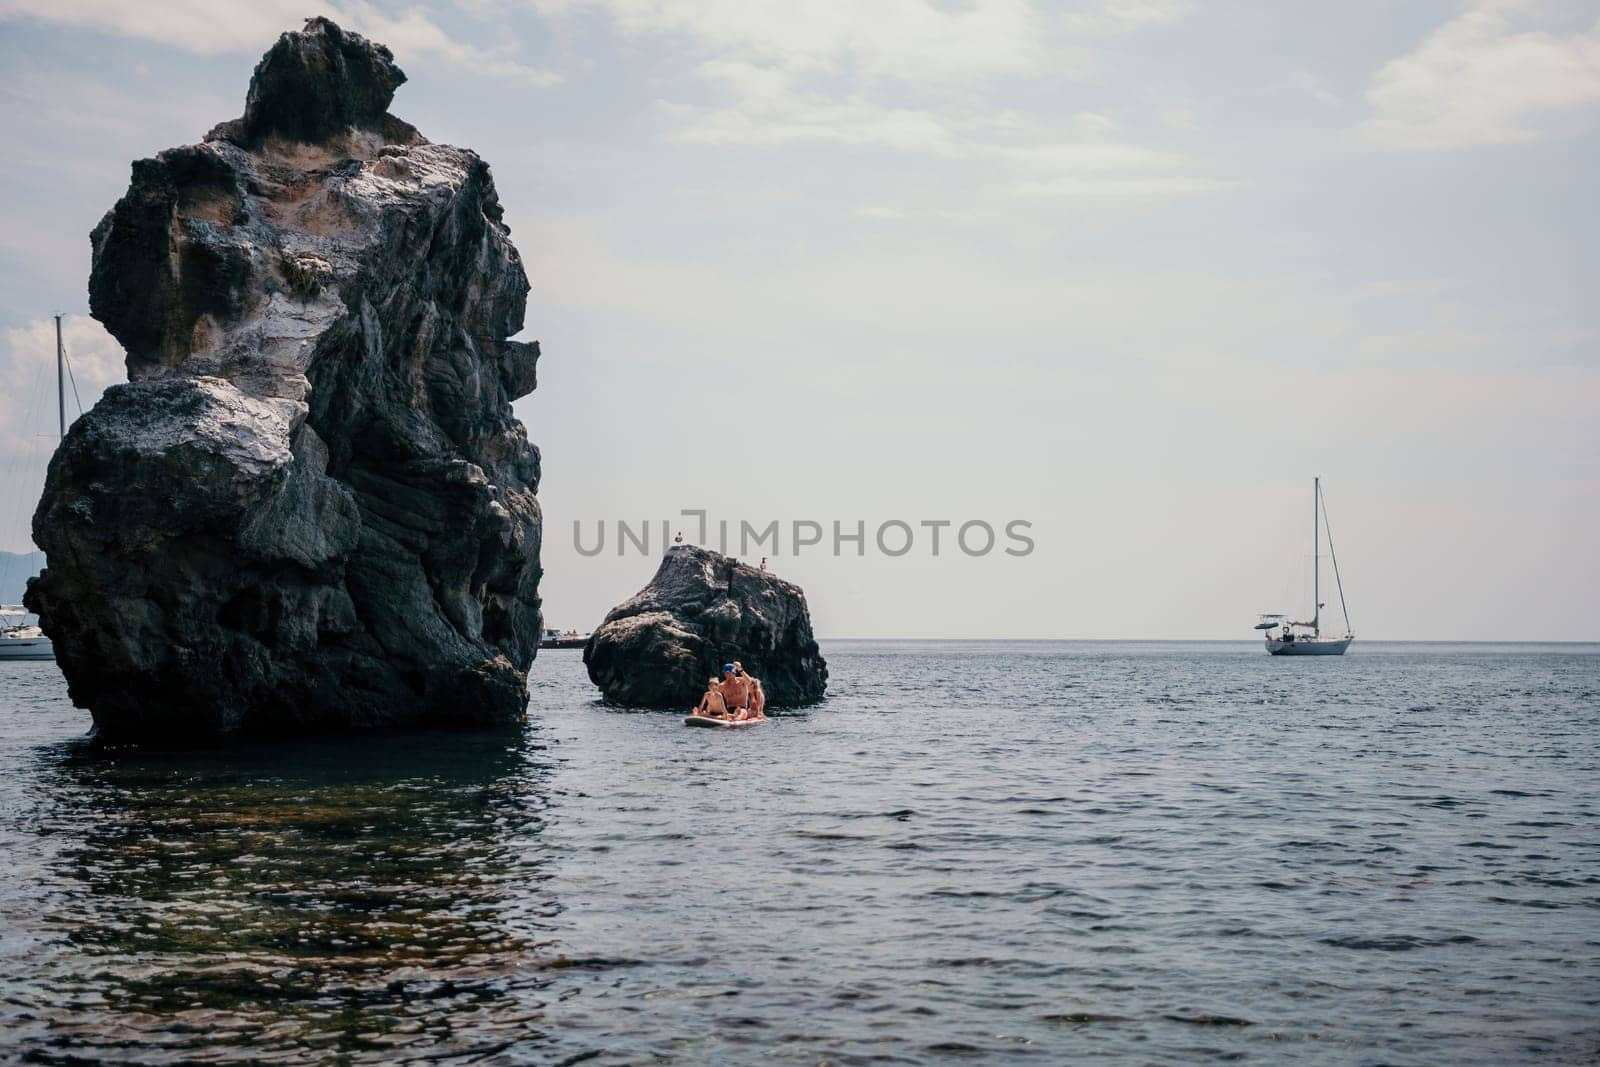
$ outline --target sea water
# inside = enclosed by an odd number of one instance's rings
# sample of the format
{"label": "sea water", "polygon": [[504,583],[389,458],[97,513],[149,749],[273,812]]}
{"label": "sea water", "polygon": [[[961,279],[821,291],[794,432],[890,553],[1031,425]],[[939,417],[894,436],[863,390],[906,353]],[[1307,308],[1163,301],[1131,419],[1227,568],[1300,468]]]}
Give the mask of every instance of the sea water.
{"label": "sea water", "polygon": [[677,714],[616,711],[599,705],[576,652],[544,652],[533,668],[531,723],[510,733],[374,735],[179,753],[95,749],[53,663],[0,663],[0,1059],[38,1062],[935,1063],[1055,1063],[1096,1056],[1137,1063],[1325,1063],[1590,1062],[1600,1049],[1600,646],[1358,645],[1343,659],[1270,659],[1254,644],[828,642],[829,700],[745,731],[684,730]]}

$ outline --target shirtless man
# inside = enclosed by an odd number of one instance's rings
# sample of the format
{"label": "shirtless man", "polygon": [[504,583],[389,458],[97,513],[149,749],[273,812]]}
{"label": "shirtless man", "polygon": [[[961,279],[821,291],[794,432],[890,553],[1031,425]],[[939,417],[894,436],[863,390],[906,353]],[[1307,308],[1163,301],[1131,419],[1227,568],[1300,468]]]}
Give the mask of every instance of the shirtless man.
{"label": "shirtless man", "polygon": [[746,686],[745,690],[749,712],[748,718],[755,720],[763,720],[766,698],[760,680],[746,673],[740,661],[734,661],[732,665],[735,677]]}
{"label": "shirtless man", "polygon": [[730,717],[736,720],[745,720],[760,717],[751,713],[751,701],[754,691],[750,678],[737,670],[734,663],[724,663],[723,668],[723,678],[721,684],[721,691],[730,711]]}
{"label": "shirtless man", "polygon": [[690,713],[694,716],[721,719],[728,719],[728,706],[721,690],[721,683],[713,676],[708,682],[708,687],[699,705]]}

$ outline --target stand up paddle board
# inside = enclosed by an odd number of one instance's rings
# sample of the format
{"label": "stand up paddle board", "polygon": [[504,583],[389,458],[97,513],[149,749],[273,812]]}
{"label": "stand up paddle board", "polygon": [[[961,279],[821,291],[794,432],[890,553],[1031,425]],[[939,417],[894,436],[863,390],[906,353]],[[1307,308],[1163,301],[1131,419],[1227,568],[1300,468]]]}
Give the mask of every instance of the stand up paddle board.
{"label": "stand up paddle board", "polygon": [[685,717],[683,721],[685,726],[720,729],[731,729],[742,728],[754,725],[765,720],[724,720],[692,715]]}

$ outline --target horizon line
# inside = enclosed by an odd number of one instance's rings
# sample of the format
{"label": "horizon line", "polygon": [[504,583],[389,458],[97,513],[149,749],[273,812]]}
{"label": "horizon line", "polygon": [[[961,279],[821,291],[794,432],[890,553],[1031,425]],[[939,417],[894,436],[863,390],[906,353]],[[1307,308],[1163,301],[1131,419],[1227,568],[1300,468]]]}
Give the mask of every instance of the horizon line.
{"label": "horizon line", "polygon": [[[874,635],[817,635],[817,641],[900,641],[963,642],[984,641],[1022,643],[1139,643],[1160,644],[1183,643],[1219,643],[1256,644],[1260,639],[1227,637],[1144,637],[1136,638],[1114,637],[1021,637],[999,636],[931,637]],[[1530,644],[1555,645],[1600,645],[1600,637],[1588,639],[1487,638],[1440,639],[1382,638],[1359,638],[1357,644]]]}

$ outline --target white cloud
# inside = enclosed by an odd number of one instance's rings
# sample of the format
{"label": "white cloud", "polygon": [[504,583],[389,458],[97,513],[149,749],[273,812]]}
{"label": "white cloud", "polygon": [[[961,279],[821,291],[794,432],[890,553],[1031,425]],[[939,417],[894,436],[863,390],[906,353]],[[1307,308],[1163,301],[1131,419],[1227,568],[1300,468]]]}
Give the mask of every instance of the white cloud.
{"label": "white cloud", "polygon": [[877,105],[858,96],[837,100],[781,82],[765,91],[744,93],[731,106],[701,107],[661,102],[661,108],[681,121],[670,137],[678,142],[722,146],[775,146],[824,143],[916,153],[946,161],[969,161],[992,168],[988,187],[1028,195],[1182,195],[1232,187],[1235,183],[1196,173],[1197,163],[1183,154],[1149,148],[1127,140],[1101,116],[1084,112],[1064,122],[1013,112],[956,115],[934,109]]}
{"label": "white cloud", "polygon": [[978,0],[956,4],[930,0],[875,0],[871,3],[847,3],[836,0],[530,0],[534,7],[550,17],[597,11],[605,15],[628,37],[675,37],[711,56],[731,58],[793,74],[836,74],[865,87],[897,82],[923,91],[974,87],[1006,76],[1084,73],[1093,61],[1087,46],[1110,37],[1179,21],[1192,7],[1190,0],[1093,0],[1070,11],[1028,0]]}
{"label": "white cloud", "polygon": [[[253,53],[263,52],[285,29],[298,28],[309,12],[305,4],[289,0],[167,0],[156,4],[130,4],[116,0],[0,0],[0,21],[29,20],[84,27],[109,34],[161,43],[198,54]],[[411,7],[393,15],[368,0],[339,0],[321,5],[321,11],[346,28],[360,32],[391,47],[402,67],[410,60],[439,61],[455,69],[518,85],[541,88],[560,81],[559,75],[517,61],[514,41],[486,48],[459,41],[438,25],[422,7]]]}
{"label": "white cloud", "polygon": [[12,77],[0,82],[0,104],[13,109],[10,123],[4,128],[14,147],[11,160],[48,168],[52,171],[104,168],[103,156],[60,152],[61,144],[48,135],[65,130],[86,143],[137,152],[148,151],[151,133],[192,139],[205,129],[203,123],[240,106],[236,94],[202,93],[129,92],[129,85],[97,80],[94,73],[63,70],[31,61],[17,66]]}
{"label": "white cloud", "polygon": [[515,59],[517,43],[509,42],[490,48],[482,48],[456,40],[440,27],[420,8],[411,8],[393,17],[366,0],[343,0],[333,11],[335,20],[389,46],[403,66],[407,55],[440,59],[456,69],[473,73],[510,84],[543,89],[563,80],[556,72],[530,66]]}
{"label": "white cloud", "polygon": [[1326,86],[1320,78],[1308,71],[1295,71],[1290,78],[1290,82],[1293,87],[1309,96],[1321,104],[1332,107],[1340,103],[1339,97]]}
{"label": "white cloud", "polygon": [[1042,38],[1046,18],[1025,0],[987,0],[954,10],[923,0],[879,0],[866,4],[837,3],[832,0],[538,0],[536,6],[550,15],[596,10],[606,13],[627,37],[677,35],[717,56],[736,57],[748,63],[790,73],[842,72],[867,83],[885,80],[943,84],[990,78],[1033,68],[1046,60]]}
{"label": "white cloud", "polygon": [[1155,197],[1166,198],[1226,191],[1244,187],[1244,182],[1186,174],[1123,174],[1098,177],[1090,175],[1062,176],[1019,182],[1009,190],[1018,196],[1041,197]]}
{"label": "white cloud", "polygon": [[1414,148],[1460,148],[1533,142],[1551,135],[1561,121],[1600,105],[1600,23],[1558,30],[1550,27],[1555,12],[1539,0],[1481,0],[1430,34],[1413,51],[1384,65],[1366,92],[1374,113],[1361,130],[1377,143]]}
{"label": "white cloud", "polygon": [[1035,195],[1119,192],[1136,195],[1166,195],[1210,190],[1219,184],[1181,155],[1138,146],[1104,116],[1081,112],[1068,121],[1000,107],[995,101],[1008,80],[1082,80],[1095,68],[1094,47],[1117,35],[1176,21],[1189,5],[1171,0],[1105,0],[1068,12],[1022,0],[987,0],[956,6],[921,0],[891,0],[855,5],[816,0],[536,0],[541,11],[555,15],[600,11],[627,37],[678,40],[686,73],[712,93],[711,101],[660,100],[660,109],[676,122],[667,139],[692,145],[772,147],[825,144],[917,154],[943,161],[972,161],[986,166],[985,186]]}
{"label": "white cloud", "polygon": [[1238,187],[1240,182],[1206,175],[1198,161],[1183,153],[1148,147],[1128,139],[1117,125],[1099,114],[1081,113],[1065,123],[1016,119],[1010,123],[1005,141],[983,143],[976,153],[987,161],[1001,164],[1007,176],[1000,189],[1021,196],[1139,196],[1170,197],[1212,192]]}

